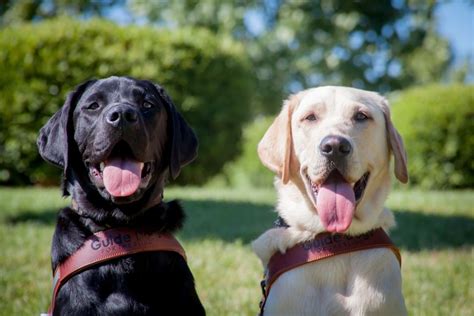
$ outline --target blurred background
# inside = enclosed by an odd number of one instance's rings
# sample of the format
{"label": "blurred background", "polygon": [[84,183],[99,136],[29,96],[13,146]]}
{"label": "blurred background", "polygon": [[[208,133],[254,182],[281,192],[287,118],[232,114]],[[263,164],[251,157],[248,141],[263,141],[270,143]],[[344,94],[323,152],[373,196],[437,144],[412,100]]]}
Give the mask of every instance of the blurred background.
{"label": "blurred background", "polygon": [[[321,85],[343,85],[376,91],[386,96],[391,102],[395,124],[404,138],[409,156],[410,185],[397,188],[387,204],[396,211],[399,227],[393,236],[403,250],[411,254],[404,268],[408,278],[404,288],[410,310],[417,315],[472,315],[474,308],[473,269],[474,247],[474,1],[388,0],[371,1],[315,0],[176,0],[1,0],[0,5],[0,187],[0,247],[6,251],[0,260],[0,292],[6,293],[0,300],[0,315],[32,314],[46,308],[49,297],[48,249],[57,210],[69,202],[59,198],[60,171],[41,160],[35,147],[38,129],[62,106],[68,92],[86,79],[122,75],[152,80],[163,85],[200,139],[199,158],[184,170],[169,192],[171,197],[182,198],[190,214],[188,225],[180,236],[191,253],[203,260],[191,261],[206,308],[213,315],[255,315],[259,296],[258,281],[261,271],[247,244],[272,223],[275,197],[272,188],[272,174],[262,166],[256,154],[257,143],[289,95],[300,90]],[[213,271],[204,259],[225,251],[232,254],[218,259]],[[237,271],[247,277],[237,278],[231,271]],[[30,260],[40,256],[40,263]]]}
{"label": "blurred background", "polygon": [[[153,80],[165,86],[186,118],[196,130],[201,141],[200,156],[194,164],[184,170],[179,182],[188,184],[269,185],[272,175],[261,167],[255,153],[256,143],[287,96],[302,89],[322,85],[344,85],[377,91],[388,96],[394,104],[397,120],[409,120],[402,117],[408,111],[412,122],[403,125],[402,135],[408,137],[407,143],[418,149],[420,141],[430,144],[423,152],[410,149],[412,184],[431,188],[470,187],[474,184],[472,154],[473,106],[474,56],[474,1],[420,1],[416,0],[348,1],[326,0],[317,1],[279,0],[246,1],[210,0],[153,1],[131,0],[76,1],[62,0],[17,0],[0,3],[0,185],[57,184],[58,171],[46,166],[36,153],[35,139],[38,129],[62,104],[68,91],[84,80],[115,75],[129,75]],[[417,131],[416,121],[422,118],[440,128],[440,138],[431,144],[430,137],[420,139],[420,134],[433,132],[432,126],[426,126],[427,131]],[[465,118],[455,121],[458,127],[446,126],[455,122],[432,117],[435,108]],[[441,172],[446,179],[424,179],[432,174],[420,173],[419,167],[427,163],[432,172]],[[412,94],[418,106],[405,105]]]}

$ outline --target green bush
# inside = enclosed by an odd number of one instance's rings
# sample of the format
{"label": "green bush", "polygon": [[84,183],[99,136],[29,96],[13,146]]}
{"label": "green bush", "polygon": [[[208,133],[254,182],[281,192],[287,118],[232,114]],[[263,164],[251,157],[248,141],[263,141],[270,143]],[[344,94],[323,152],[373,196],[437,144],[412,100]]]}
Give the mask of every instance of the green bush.
{"label": "green bush", "polygon": [[445,86],[439,85],[425,86],[404,91],[393,103],[393,116],[394,122],[404,139],[408,155],[408,163],[411,184],[432,189],[463,188],[474,188],[474,86],[458,85]]}
{"label": "green bush", "polygon": [[243,143],[241,155],[234,161],[228,164],[224,168],[223,175],[216,178],[210,184],[219,184],[223,182],[234,187],[271,187],[275,175],[262,164],[257,154],[257,146],[266,131],[274,120],[274,116],[270,116],[268,117],[259,117],[245,127],[243,131]]}
{"label": "green bush", "polygon": [[56,181],[58,172],[44,163],[37,154],[35,142],[38,130],[62,104],[68,91],[81,82],[90,78],[100,78],[112,75],[125,75],[152,80],[164,86],[184,116],[197,132],[200,142],[199,158],[191,165],[184,169],[179,182],[201,183],[219,172],[227,161],[232,160],[240,151],[241,127],[247,121],[252,98],[252,81],[250,65],[242,46],[225,37],[216,36],[203,30],[193,29],[167,31],[149,27],[122,27],[102,20],[78,21],[62,18],[57,20],[10,27],[0,30],[0,184],[50,183]]}

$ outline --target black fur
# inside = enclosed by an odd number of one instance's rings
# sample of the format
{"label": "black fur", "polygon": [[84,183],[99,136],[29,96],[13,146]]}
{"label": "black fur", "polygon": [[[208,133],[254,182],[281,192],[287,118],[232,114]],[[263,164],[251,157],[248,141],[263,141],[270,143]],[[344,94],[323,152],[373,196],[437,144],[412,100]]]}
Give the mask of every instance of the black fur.
{"label": "black fur", "polygon": [[[130,227],[151,232],[155,231],[173,233],[182,227],[185,216],[182,208],[177,201],[162,202],[164,184],[170,174],[175,179],[182,167],[196,157],[197,140],[192,130],[176,110],[171,100],[161,87],[148,81],[122,77],[111,77],[106,79],[89,81],[78,86],[74,92],[70,93],[64,105],[39,132],[38,145],[41,156],[46,160],[64,169],[63,178],[63,195],[71,195],[77,205],[74,209],[69,207],[60,211],[52,245],[52,266],[53,270],[82,245],[86,238],[96,232],[112,227]],[[204,310],[195,290],[193,276],[186,262],[179,254],[172,252],[147,252],[113,260],[74,275],[61,288],[56,300],[54,315],[205,315]],[[125,197],[115,197],[108,193],[101,181],[93,176],[94,167],[118,151],[125,151],[139,161],[149,162],[150,171],[145,184],[132,195]],[[131,108],[138,116],[138,125],[111,127],[106,121],[107,112],[121,106]],[[149,102],[153,105],[149,109],[143,106],[144,102]],[[95,102],[99,107],[89,105]]]}

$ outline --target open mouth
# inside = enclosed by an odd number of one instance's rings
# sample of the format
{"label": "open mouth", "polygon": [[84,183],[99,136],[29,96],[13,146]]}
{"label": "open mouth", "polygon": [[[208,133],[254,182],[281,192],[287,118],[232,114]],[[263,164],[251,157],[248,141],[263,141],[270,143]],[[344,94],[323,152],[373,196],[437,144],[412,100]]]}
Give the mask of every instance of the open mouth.
{"label": "open mouth", "polygon": [[330,232],[343,232],[347,230],[352,222],[355,210],[357,205],[361,200],[363,196],[369,179],[370,173],[365,173],[359,180],[354,183],[348,183],[338,170],[334,170],[320,183],[313,183],[310,178],[306,175],[307,183],[307,189],[316,207],[319,216],[326,230]]}
{"label": "open mouth", "polygon": [[127,197],[132,195],[141,189],[146,188],[151,178],[153,166],[152,161],[146,162],[139,161],[135,158],[129,145],[126,142],[122,141],[115,145],[110,154],[101,162],[93,165],[89,165],[89,171],[92,178],[98,187],[103,187],[114,197]]}
{"label": "open mouth", "polygon": [[[359,203],[363,196],[370,174],[369,172],[366,172],[358,181],[352,184],[351,184],[354,194],[356,204]],[[307,177],[308,181],[310,182],[312,191],[315,198],[317,198],[318,193],[320,188],[323,184],[325,182],[331,177],[333,173],[340,173],[336,170],[335,170],[331,172],[331,173],[326,179],[323,183],[319,184],[312,183],[308,176]]]}

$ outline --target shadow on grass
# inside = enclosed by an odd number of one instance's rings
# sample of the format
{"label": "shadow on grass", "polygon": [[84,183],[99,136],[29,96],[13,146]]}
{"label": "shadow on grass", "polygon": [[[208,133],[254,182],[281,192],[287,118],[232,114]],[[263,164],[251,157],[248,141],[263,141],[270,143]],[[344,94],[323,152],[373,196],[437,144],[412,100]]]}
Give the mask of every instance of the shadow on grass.
{"label": "shadow on grass", "polygon": [[183,230],[180,234],[183,238],[188,239],[216,238],[231,242],[239,239],[244,243],[249,243],[266,230],[272,227],[274,221],[277,215],[272,210],[274,206],[266,204],[255,204],[243,202],[239,202],[201,201],[192,201],[188,200],[183,202],[188,217]]}
{"label": "shadow on grass", "polygon": [[17,225],[15,224],[30,223],[44,225],[53,225],[56,223],[56,219],[59,209],[43,209],[45,210],[26,211],[19,213],[15,215],[7,216],[4,221],[8,224]]}
{"label": "shadow on grass", "polygon": [[[214,238],[229,242],[240,240],[244,243],[249,243],[267,229],[271,227],[276,215],[272,210],[274,205],[266,204],[256,204],[244,202],[184,200],[184,206],[188,217],[183,230],[178,235],[184,239],[191,240],[198,240],[208,238]],[[466,216],[447,216],[411,211],[395,210],[398,227],[391,232],[391,236],[396,245],[403,249],[413,251],[455,248],[474,245],[474,219]],[[55,225],[57,210],[46,209],[33,212],[24,212],[6,218],[6,224],[32,223],[46,225]]]}
{"label": "shadow on grass", "polygon": [[411,251],[430,250],[452,248],[457,248],[474,245],[474,219],[466,216],[455,215],[453,216],[430,214],[424,214],[420,212],[398,210],[394,210],[397,223],[397,227],[392,231],[390,235],[394,243],[401,248]]}

